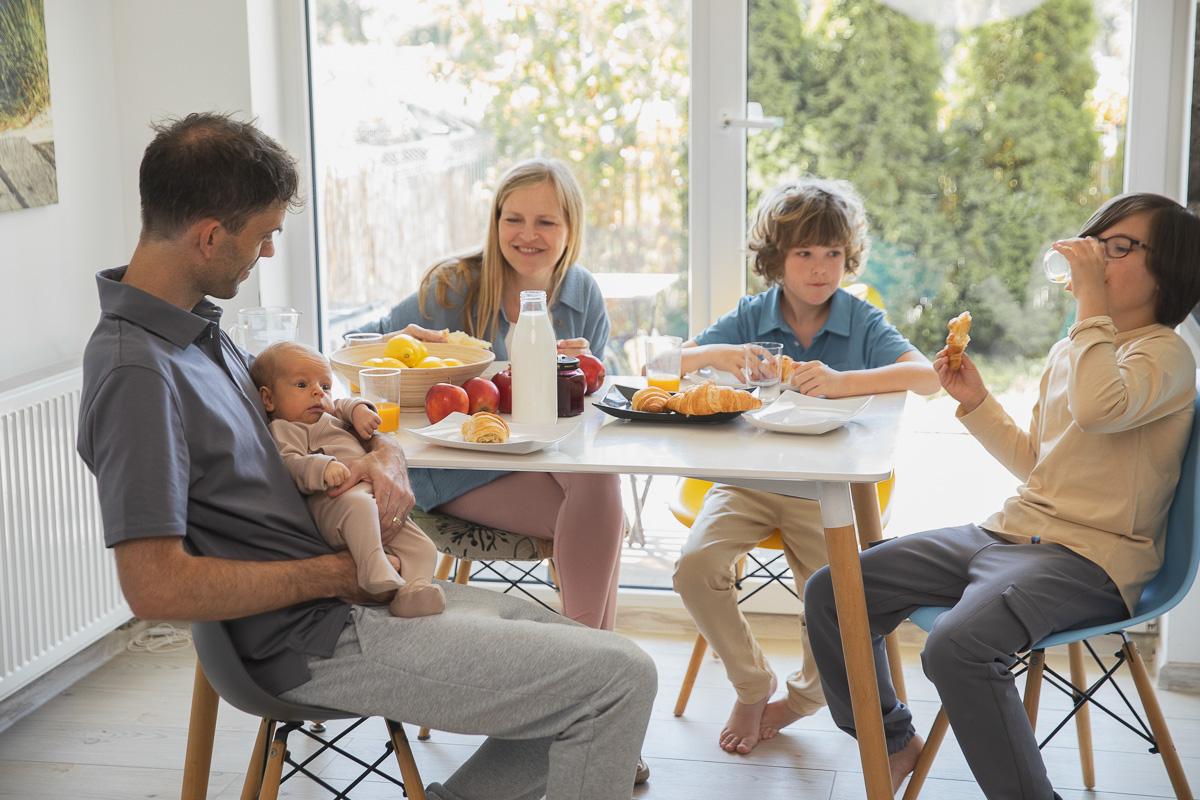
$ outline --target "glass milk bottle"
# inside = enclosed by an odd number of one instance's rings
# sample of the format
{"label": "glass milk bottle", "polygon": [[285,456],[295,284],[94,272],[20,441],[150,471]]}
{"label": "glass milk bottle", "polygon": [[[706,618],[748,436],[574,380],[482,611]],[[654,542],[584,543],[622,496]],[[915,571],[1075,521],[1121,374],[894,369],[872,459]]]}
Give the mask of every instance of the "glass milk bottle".
{"label": "glass milk bottle", "polygon": [[557,420],[557,392],[556,337],[548,315],[545,291],[522,291],[520,295],[520,314],[513,331],[510,348],[512,371],[512,409],[513,421],[518,423],[554,425]]}

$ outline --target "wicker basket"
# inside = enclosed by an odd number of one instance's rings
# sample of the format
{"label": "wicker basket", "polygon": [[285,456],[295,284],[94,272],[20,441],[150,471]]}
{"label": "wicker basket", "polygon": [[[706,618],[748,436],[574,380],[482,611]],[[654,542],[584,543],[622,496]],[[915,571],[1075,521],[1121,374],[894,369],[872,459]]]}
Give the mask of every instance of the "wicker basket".
{"label": "wicker basket", "polygon": [[[429,388],[437,383],[449,383],[460,385],[467,380],[481,374],[496,357],[490,350],[460,345],[436,343],[426,343],[429,355],[441,358],[454,358],[464,362],[461,366],[426,368],[405,368],[401,376],[399,405],[406,408],[423,408],[426,394]],[[384,356],[385,344],[381,343],[343,348],[334,352],[329,358],[333,366],[350,384],[353,391],[357,391],[358,373],[367,359]]]}

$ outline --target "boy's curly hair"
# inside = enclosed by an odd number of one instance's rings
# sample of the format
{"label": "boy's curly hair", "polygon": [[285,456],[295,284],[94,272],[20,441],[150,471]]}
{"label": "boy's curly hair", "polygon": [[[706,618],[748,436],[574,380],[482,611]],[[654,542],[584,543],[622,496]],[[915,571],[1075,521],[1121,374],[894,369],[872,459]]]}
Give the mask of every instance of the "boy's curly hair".
{"label": "boy's curly hair", "polygon": [[841,246],[845,248],[846,274],[855,274],[866,260],[869,248],[867,215],[862,199],[848,181],[806,177],[786,180],[764,195],[759,204],[748,234],[748,248],[753,254],[753,271],[769,282],[778,284],[782,279],[786,255],[789,250],[801,245],[822,246]]}

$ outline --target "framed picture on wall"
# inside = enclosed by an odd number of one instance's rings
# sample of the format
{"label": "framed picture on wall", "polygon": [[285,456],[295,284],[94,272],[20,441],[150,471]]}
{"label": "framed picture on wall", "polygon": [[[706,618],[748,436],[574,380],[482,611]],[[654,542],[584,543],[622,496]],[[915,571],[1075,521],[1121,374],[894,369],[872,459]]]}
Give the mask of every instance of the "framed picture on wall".
{"label": "framed picture on wall", "polygon": [[0,212],[58,203],[58,195],[44,11],[44,0],[0,0]]}

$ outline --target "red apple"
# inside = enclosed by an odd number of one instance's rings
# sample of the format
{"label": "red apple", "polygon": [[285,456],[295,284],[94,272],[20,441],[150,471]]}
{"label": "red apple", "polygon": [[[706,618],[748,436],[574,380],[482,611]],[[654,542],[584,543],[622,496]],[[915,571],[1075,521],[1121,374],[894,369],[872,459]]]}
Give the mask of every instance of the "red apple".
{"label": "red apple", "polygon": [[470,379],[463,383],[462,387],[467,393],[469,400],[469,413],[474,414],[480,411],[485,411],[497,413],[500,405],[500,391],[494,382],[484,378],[476,377]]}
{"label": "red apple", "polygon": [[425,406],[427,417],[431,423],[436,423],[454,412],[468,413],[470,404],[467,392],[461,387],[447,383],[436,383],[426,393]]}
{"label": "red apple", "polygon": [[512,382],[511,367],[507,367],[502,371],[495,374],[492,379],[498,390],[499,394],[499,409],[500,413],[508,414],[512,412]]}
{"label": "red apple", "polygon": [[582,353],[577,356],[580,362],[580,367],[584,373],[586,382],[586,390],[585,394],[590,395],[601,387],[606,377],[606,371],[602,361],[594,355],[587,353]]}

